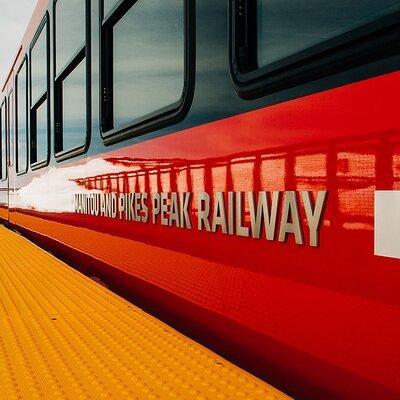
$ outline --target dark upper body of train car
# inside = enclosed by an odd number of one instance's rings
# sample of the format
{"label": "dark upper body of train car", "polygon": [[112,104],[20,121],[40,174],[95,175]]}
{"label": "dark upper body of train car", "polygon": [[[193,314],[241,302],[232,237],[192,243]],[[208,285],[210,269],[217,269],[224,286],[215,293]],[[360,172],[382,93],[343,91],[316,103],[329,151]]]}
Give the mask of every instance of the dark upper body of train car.
{"label": "dark upper body of train car", "polygon": [[400,227],[399,1],[381,0],[344,1],[200,0],[59,0],[39,2],[1,96],[1,219],[27,234],[160,317],[298,399],[398,399],[400,395]]}

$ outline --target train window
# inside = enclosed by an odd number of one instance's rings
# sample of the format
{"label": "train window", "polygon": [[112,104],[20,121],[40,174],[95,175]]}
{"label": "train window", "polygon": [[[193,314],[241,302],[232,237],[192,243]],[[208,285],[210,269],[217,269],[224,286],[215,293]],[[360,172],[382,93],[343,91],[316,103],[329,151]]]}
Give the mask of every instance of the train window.
{"label": "train window", "polygon": [[388,13],[398,4],[398,0],[366,0],[360,1],[338,0],[327,2],[323,0],[305,1],[296,2],[288,1],[279,2],[279,7],[274,0],[258,0],[257,5],[257,43],[258,67],[267,65],[351,30],[356,27],[372,21]]}
{"label": "train window", "polygon": [[55,17],[55,36],[54,40],[55,46],[55,137],[55,151],[56,159],[60,160],[68,158],[84,152],[87,148],[89,137],[88,114],[89,110],[88,106],[89,102],[90,89],[87,83],[87,17],[88,2],[80,0],[57,0],[54,7]]}
{"label": "train window", "polygon": [[56,61],[56,74],[58,75],[81,49],[85,43],[85,1],[79,0],[57,0],[55,4],[55,28],[56,50],[55,55]]}
{"label": "train window", "polygon": [[183,107],[188,96],[188,89],[190,56],[187,47],[188,40],[187,31],[188,18],[191,18],[190,7],[191,0],[170,0],[162,2],[155,0],[144,0],[116,2],[115,0],[103,0],[103,14],[107,16],[102,23],[102,69],[101,73],[102,89],[102,134],[107,144],[129,136],[134,136],[154,128],[170,124],[182,117]]}
{"label": "train window", "polygon": [[16,79],[16,148],[16,168],[17,174],[25,173],[27,171],[28,163],[28,90],[27,92],[28,75],[27,62],[25,58],[17,74]]}
{"label": "train window", "polygon": [[15,111],[14,92],[15,91],[11,90],[8,96],[7,107],[7,115],[8,121],[7,125],[8,129],[7,140],[7,151],[8,165],[14,165],[13,153],[12,149],[14,149],[15,131]]}
{"label": "train window", "polygon": [[[233,36],[231,56],[232,70],[235,81],[239,85],[258,81],[260,85],[254,84],[250,89],[256,89],[263,84],[266,92],[278,91],[286,82],[287,86],[320,77],[324,73],[334,72],[370,61],[367,57],[379,58],[385,56],[390,42],[398,31],[400,5],[398,0],[362,0],[358,1],[338,0],[328,2],[320,0],[306,1],[246,0],[232,0],[231,25],[233,29]],[[382,48],[382,40],[386,44]]]}
{"label": "train window", "polygon": [[47,156],[48,134],[48,110],[47,101],[45,101],[36,108],[34,123],[36,127],[35,132],[36,130],[36,160],[45,160]]}
{"label": "train window", "polygon": [[0,147],[1,147],[0,151],[1,161],[0,165],[1,169],[1,180],[5,180],[7,177],[7,147],[6,136],[7,138],[6,129],[6,102],[4,99],[3,103],[0,108]]}
{"label": "train window", "polygon": [[110,14],[110,13],[118,3],[120,1],[118,0],[103,0],[104,2],[104,15],[106,16]]}
{"label": "train window", "polygon": [[31,68],[30,79],[31,94],[30,105],[30,144],[31,164],[33,169],[47,165],[49,156],[49,83],[48,79],[49,75],[49,51],[47,14],[41,24],[34,38],[30,51],[30,70]]}

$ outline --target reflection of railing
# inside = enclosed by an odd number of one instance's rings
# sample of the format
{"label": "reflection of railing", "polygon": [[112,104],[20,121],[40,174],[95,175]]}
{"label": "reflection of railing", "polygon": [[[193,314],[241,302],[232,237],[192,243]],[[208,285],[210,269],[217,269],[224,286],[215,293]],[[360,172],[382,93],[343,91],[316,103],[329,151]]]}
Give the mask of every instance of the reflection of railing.
{"label": "reflection of railing", "polygon": [[373,193],[378,185],[386,189],[400,187],[400,157],[395,155],[396,146],[400,146],[400,140],[396,134],[388,134],[382,139],[381,133],[379,139],[375,137],[359,138],[354,144],[344,143],[320,143],[306,150],[295,148],[283,148],[238,154],[228,158],[224,157],[205,159],[155,159],[111,158],[105,159],[110,163],[120,166],[126,170],[117,173],[103,174],[73,180],[80,186],[88,190],[96,189],[101,191],[121,193],[126,192],[194,192],[194,207],[197,202],[196,193],[202,191],[210,192],[233,190],[247,191],[272,190],[320,190],[329,189],[330,203],[335,219],[331,224],[356,223],[361,216],[364,223],[372,226],[373,210]]}

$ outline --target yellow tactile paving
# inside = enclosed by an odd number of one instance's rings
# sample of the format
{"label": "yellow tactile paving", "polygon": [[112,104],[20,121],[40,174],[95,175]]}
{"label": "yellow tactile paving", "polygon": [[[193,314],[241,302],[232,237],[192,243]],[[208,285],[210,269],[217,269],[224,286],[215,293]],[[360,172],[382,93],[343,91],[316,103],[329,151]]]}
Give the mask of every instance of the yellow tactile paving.
{"label": "yellow tactile paving", "polygon": [[20,236],[0,226],[0,400],[69,399],[172,399],[225,399],[229,400],[240,399],[280,400],[289,398],[277,390],[235,366],[198,344],[74,270]]}

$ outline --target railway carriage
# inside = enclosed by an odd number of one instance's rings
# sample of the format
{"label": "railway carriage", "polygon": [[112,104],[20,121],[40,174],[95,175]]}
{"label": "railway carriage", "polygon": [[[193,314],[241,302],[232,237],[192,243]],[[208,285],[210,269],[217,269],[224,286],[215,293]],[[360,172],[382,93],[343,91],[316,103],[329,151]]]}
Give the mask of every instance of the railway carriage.
{"label": "railway carriage", "polygon": [[211,0],[39,0],[0,96],[1,163],[0,218],[6,223],[160,318],[297,399],[398,399],[400,395],[400,245],[399,241],[400,137],[399,103],[400,83],[400,3],[392,0],[333,1]]}

